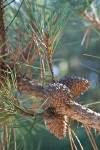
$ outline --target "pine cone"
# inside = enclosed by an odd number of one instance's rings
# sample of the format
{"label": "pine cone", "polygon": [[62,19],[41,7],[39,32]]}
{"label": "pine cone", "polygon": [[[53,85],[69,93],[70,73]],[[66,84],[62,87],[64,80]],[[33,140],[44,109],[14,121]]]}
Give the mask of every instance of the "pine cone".
{"label": "pine cone", "polygon": [[62,139],[64,139],[66,136],[66,127],[67,129],[66,117],[59,117],[51,115],[48,115],[48,114],[44,116],[44,119],[43,117],[46,126],[52,134],[54,134],[57,138]]}
{"label": "pine cone", "polygon": [[65,87],[67,86],[62,84],[62,83],[53,83],[55,84],[51,84],[44,90],[46,90],[45,94],[46,92],[47,102],[48,103],[50,107],[57,108],[59,108],[64,106],[69,102],[67,101],[73,100],[74,96],[73,97],[72,93],[68,87]]}
{"label": "pine cone", "polygon": [[62,84],[67,86],[73,94],[74,98],[77,98],[78,97],[88,89],[90,85],[89,84],[88,80],[87,80],[83,78],[77,77],[65,77],[65,78],[60,80],[59,83],[63,83]]}

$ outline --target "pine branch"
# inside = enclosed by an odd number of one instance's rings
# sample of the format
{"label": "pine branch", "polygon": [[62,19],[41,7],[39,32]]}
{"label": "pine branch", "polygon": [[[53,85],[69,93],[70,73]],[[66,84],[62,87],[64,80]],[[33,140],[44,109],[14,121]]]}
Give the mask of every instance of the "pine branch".
{"label": "pine branch", "polygon": [[[72,77],[61,79],[62,80],[55,82],[57,83],[49,84],[49,85],[44,87],[39,85],[36,85],[28,78],[18,75],[16,81],[17,79],[17,86],[19,90],[21,93],[25,93],[35,97],[35,98],[39,100],[43,103],[41,106],[41,107],[43,111],[41,112],[34,112],[34,109],[30,111],[26,109],[21,106],[14,104],[15,101],[13,101],[12,107],[14,108],[15,112],[25,116],[43,116],[43,118],[45,122],[48,121],[50,122],[50,118],[51,118],[55,121],[56,117],[60,122],[63,119],[60,119],[66,116],[71,120],[75,120],[81,123],[86,126],[88,126],[97,130],[98,131],[100,131],[100,114],[90,109],[75,102],[75,99],[81,95],[89,86],[89,82],[86,80],[82,78],[76,77]],[[5,80],[1,79],[3,83],[4,86],[7,86],[5,82]],[[56,134],[52,131],[50,131],[56,135],[60,135],[61,134]],[[57,137],[60,138],[64,138],[63,134],[61,137]],[[12,85],[14,84],[12,83],[11,83]],[[40,107],[40,106],[41,105],[37,106]]]}
{"label": "pine branch", "polygon": [[73,101],[71,102],[63,108],[61,110],[61,114],[66,115],[71,119],[76,120],[79,122],[80,122],[85,125],[87,125],[99,131],[100,131],[100,114],[95,112],[95,111],[92,110]]}
{"label": "pine branch", "polygon": [[46,95],[44,88],[45,87],[34,85],[32,81],[31,82],[28,78],[22,77],[18,77],[17,81],[18,85],[18,88],[20,92],[25,92],[23,93],[30,94],[32,96],[36,97],[36,98],[41,100],[45,99],[45,95]]}
{"label": "pine branch", "polygon": [[69,92],[66,86],[60,83],[55,83],[46,87],[32,85],[32,82],[30,80],[22,78],[18,79],[18,86],[20,90],[21,91],[36,97],[37,99],[42,100],[47,100],[46,104],[46,108],[48,106],[56,110],[55,111],[56,113],[62,116],[67,115],[70,119],[75,120],[82,123],[82,124],[87,125],[99,131],[100,131],[100,114],[86,107],[79,104],[73,100],[73,96],[70,95],[73,93],[69,93]]}

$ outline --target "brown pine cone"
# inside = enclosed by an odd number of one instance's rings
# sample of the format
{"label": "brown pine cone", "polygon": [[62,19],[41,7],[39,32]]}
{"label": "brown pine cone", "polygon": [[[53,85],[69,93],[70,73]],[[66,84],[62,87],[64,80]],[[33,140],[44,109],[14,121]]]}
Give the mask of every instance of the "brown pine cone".
{"label": "brown pine cone", "polygon": [[78,97],[88,89],[90,85],[88,81],[89,80],[83,79],[85,78],[75,77],[65,77],[65,78],[60,80],[59,83],[63,83],[62,84],[67,86],[73,94],[74,98],[77,98]]}
{"label": "brown pine cone", "polygon": [[52,134],[54,134],[57,138],[62,139],[64,139],[66,136],[66,132],[67,126],[66,117],[60,117],[52,115],[48,115],[48,114],[44,116],[44,119],[43,117],[46,126]]}
{"label": "brown pine cone", "polygon": [[51,106],[49,107],[57,108],[58,107],[59,108],[64,106],[71,100],[73,100],[74,96],[73,97],[72,93],[68,87],[66,87],[66,85],[61,84],[63,83],[52,83],[54,84],[50,84],[47,88],[46,86],[45,91],[47,99],[47,103]]}

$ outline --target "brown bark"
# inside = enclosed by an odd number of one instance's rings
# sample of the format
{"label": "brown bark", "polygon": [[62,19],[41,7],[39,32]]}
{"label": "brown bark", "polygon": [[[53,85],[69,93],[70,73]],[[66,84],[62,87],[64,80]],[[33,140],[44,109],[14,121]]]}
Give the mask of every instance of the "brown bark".
{"label": "brown bark", "polygon": [[[2,57],[5,53],[5,41],[6,37],[5,39],[5,33],[4,22],[3,18],[4,14],[3,2],[4,1],[0,0],[0,57]],[[1,58],[0,59],[0,67],[2,67],[3,62]]]}

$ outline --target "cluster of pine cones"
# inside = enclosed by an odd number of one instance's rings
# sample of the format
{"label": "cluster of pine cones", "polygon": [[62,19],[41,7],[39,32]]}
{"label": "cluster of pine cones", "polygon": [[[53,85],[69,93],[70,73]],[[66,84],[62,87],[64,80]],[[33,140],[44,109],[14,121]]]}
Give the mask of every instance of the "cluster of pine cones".
{"label": "cluster of pine cones", "polygon": [[62,139],[66,137],[67,121],[67,116],[61,114],[60,109],[64,108],[70,101],[73,101],[82,94],[89,88],[89,84],[88,80],[84,79],[85,78],[75,77],[66,77],[55,83],[51,84],[47,87],[45,88],[46,94],[46,102],[47,106],[45,111],[44,120],[45,123],[50,132],[54,134],[54,135],[60,139]]}

